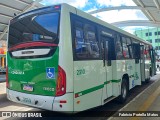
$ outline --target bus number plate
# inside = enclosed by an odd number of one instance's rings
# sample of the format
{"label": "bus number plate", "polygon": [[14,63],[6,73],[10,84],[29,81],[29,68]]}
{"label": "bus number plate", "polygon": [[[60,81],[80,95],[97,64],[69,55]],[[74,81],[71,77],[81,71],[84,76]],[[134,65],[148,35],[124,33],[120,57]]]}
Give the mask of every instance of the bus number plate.
{"label": "bus number plate", "polygon": [[31,99],[27,98],[24,98],[23,97],[22,102],[26,103],[31,104]]}
{"label": "bus number plate", "polygon": [[23,85],[23,90],[29,91],[33,91],[33,86],[29,85]]}

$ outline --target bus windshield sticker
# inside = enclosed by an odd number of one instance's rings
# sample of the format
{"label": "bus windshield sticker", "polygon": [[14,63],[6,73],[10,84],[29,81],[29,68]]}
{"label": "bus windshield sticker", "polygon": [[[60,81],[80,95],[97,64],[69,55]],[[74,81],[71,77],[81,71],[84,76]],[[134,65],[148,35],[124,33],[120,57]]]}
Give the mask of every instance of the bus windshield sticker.
{"label": "bus windshield sticker", "polygon": [[46,75],[47,79],[55,79],[55,68],[46,68]]}

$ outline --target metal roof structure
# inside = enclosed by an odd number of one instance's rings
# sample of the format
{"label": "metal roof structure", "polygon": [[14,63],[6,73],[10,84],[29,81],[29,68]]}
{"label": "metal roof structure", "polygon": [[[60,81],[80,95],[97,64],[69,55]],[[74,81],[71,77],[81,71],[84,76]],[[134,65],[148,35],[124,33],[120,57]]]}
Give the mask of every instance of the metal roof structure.
{"label": "metal roof structure", "polygon": [[39,3],[42,0],[33,0],[35,1],[31,0],[0,0],[0,40],[5,40],[7,39],[8,25],[9,21],[14,17],[16,16],[14,15],[17,15],[27,11],[30,10],[44,6]]}
{"label": "metal roof structure", "polygon": [[[149,20],[137,20],[121,21],[113,23],[112,24],[118,27],[129,26],[147,26],[156,27],[160,27],[160,0],[131,0],[138,6],[124,6],[110,7],[104,8],[89,12],[91,14],[92,14],[105,11],[113,10],[132,9],[137,9],[141,10],[148,19]],[[5,40],[7,39],[8,25],[9,21],[15,16],[15,14],[17,15],[27,11],[30,10],[44,6],[38,2],[42,1],[40,0],[0,0],[0,40]]]}
{"label": "metal roof structure", "polygon": [[113,23],[112,24],[118,27],[129,26],[145,26],[156,27],[160,27],[160,0],[131,0],[138,6],[122,6],[110,7],[104,8],[97,10],[89,12],[90,14],[94,14],[100,12],[108,11],[110,10],[114,10],[131,9],[137,9],[141,10],[148,19],[149,20],[133,20],[121,21]]}

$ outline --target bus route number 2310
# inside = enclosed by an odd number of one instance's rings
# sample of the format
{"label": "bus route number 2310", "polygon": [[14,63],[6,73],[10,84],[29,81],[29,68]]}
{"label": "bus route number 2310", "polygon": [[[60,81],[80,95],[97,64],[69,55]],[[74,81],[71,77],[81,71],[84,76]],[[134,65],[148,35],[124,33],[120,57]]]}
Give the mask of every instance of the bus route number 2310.
{"label": "bus route number 2310", "polygon": [[85,74],[85,69],[81,69],[77,70],[77,75],[81,75]]}

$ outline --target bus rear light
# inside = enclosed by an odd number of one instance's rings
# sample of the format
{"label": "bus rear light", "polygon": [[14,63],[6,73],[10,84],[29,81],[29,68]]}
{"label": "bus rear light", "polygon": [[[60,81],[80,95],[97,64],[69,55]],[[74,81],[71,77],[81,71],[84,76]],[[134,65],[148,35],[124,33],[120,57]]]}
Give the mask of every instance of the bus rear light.
{"label": "bus rear light", "polygon": [[6,87],[9,88],[8,75],[8,66],[6,66]]}
{"label": "bus rear light", "polygon": [[56,87],[56,96],[60,96],[65,94],[66,92],[66,74],[64,70],[59,66],[58,67],[58,77]]}

